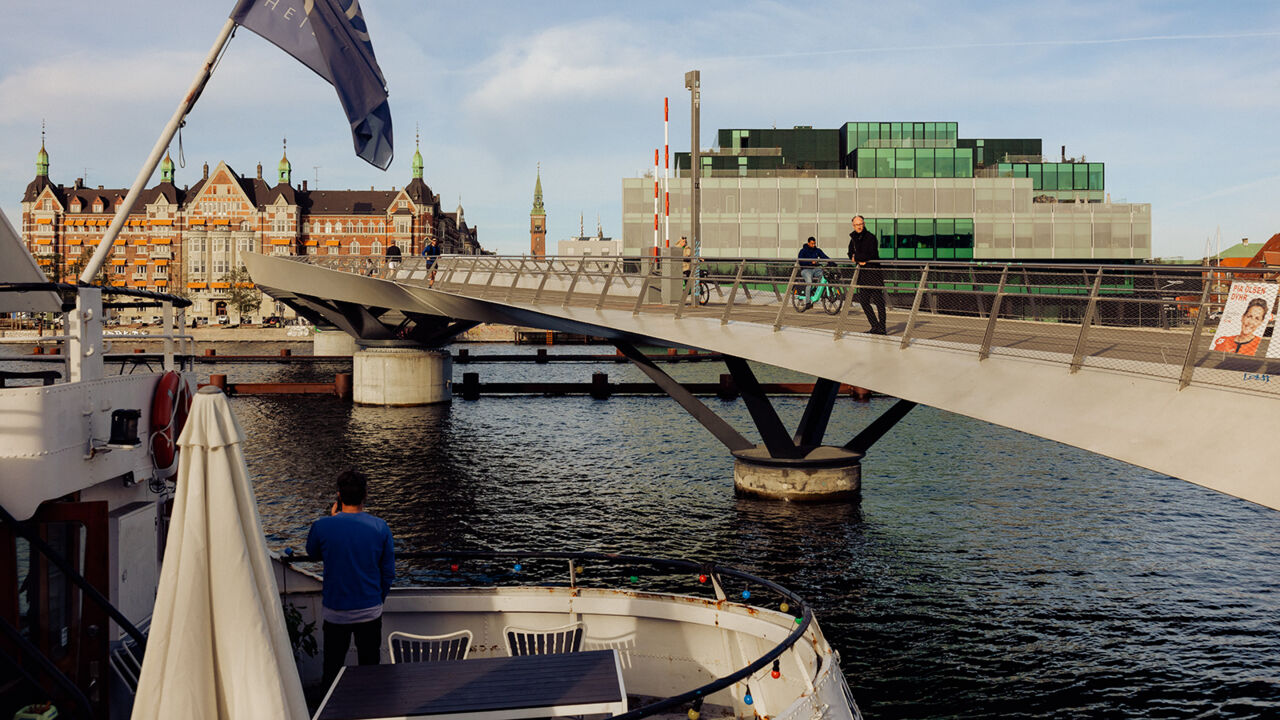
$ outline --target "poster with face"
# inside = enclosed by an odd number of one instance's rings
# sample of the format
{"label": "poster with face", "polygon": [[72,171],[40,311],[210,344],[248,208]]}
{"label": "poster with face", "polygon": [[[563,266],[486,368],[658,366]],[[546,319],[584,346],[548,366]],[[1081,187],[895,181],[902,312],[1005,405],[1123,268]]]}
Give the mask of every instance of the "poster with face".
{"label": "poster with face", "polygon": [[[1218,327],[1213,339],[1212,350],[1250,356],[1256,355],[1263,340],[1264,331],[1271,322],[1278,286],[1274,283],[1234,281],[1231,285]],[[1272,351],[1280,353],[1280,343],[1273,342],[1268,349],[1268,357]]]}

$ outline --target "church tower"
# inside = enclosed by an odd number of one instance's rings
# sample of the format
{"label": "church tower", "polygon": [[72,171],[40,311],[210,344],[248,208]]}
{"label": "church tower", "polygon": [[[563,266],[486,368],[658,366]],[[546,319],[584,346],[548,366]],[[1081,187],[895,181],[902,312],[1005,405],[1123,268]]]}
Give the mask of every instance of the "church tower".
{"label": "church tower", "polygon": [[531,254],[534,258],[545,257],[546,215],[543,203],[543,196],[540,178],[540,163],[535,187],[533,207],[530,214]]}

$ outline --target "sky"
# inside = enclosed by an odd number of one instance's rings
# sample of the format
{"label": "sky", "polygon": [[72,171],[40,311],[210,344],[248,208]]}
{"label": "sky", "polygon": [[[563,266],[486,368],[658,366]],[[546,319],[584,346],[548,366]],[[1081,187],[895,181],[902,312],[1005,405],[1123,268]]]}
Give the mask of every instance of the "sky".
{"label": "sky", "polygon": [[[548,218],[548,246],[601,224],[607,237],[621,235],[621,181],[652,169],[653,151],[663,145],[663,98],[670,98],[670,151],[690,148],[689,95],[683,73],[698,68],[702,79],[701,146],[712,147],[718,128],[836,128],[849,121],[957,121],[961,137],[1039,137],[1049,161],[1061,154],[1106,163],[1106,184],[1113,201],[1151,203],[1155,256],[1200,258],[1209,245],[1266,241],[1280,227],[1280,17],[1280,3],[1268,2],[763,2],[430,2],[426,0],[364,0],[361,5],[388,86],[396,140],[395,161],[385,173],[357,159],[334,89],[302,65],[248,30],[238,30],[183,130],[177,185],[196,183],[203,163],[224,162],[250,176],[260,161],[271,182],[286,138],[295,182],[325,189],[400,188],[409,181],[416,133],[425,161],[425,180],[449,211],[460,203],[486,250],[517,254],[529,251],[528,216],[539,166]],[[6,9],[0,56],[0,207],[16,224],[23,190],[33,177],[44,122],[53,182],[128,187],[232,10],[233,0],[65,0],[57,4],[15,3]]]}

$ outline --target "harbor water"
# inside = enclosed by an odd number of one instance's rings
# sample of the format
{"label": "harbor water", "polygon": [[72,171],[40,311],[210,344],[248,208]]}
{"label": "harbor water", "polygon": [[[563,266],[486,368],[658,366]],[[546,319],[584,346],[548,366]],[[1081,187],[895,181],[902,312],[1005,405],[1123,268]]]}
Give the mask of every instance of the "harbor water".
{"label": "harbor water", "polygon": [[[708,560],[730,564],[791,587],[810,601],[867,718],[1195,718],[1280,717],[1280,513],[1088,452],[927,407],[918,407],[871,449],[864,462],[862,499],[856,504],[803,505],[735,498],[728,452],[672,400],[660,397],[490,397],[419,409],[362,407],[323,397],[237,397],[231,404],[248,436],[246,450],[270,547],[302,550],[308,525],[332,499],[332,478],[340,468],[359,467],[372,477],[369,510],[388,520],[400,551],[468,549],[582,550]],[[455,382],[467,370],[487,381],[588,381],[593,371],[619,382],[643,379],[630,365],[607,363],[479,363],[454,366]],[[202,382],[214,371],[238,382],[332,379],[332,365],[197,365]],[[827,441],[842,443],[893,404],[889,397],[860,404],[843,397],[836,404]],[[714,382],[724,365],[710,362],[664,366],[681,381]],[[704,400],[750,438],[756,435],[741,401]],[[1224,439],[1187,438],[1223,455],[1226,473],[1232,442],[1270,442],[1265,436]],[[804,408],[804,397],[774,398],[783,421],[793,428]],[[759,367],[761,381],[811,380]],[[471,346],[471,353],[529,352],[528,348]],[[612,352],[608,347],[554,347],[551,352]],[[408,561],[399,570],[412,579],[416,569]]]}
{"label": "harbor water", "polygon": [[[808,597],[841,661],[855,696],[867,718],[1139,718],[1274,717],[1280,708],[1280,513],[1090,453],[931,408],[917,407],[871,450],[864,463],[864,490],[859,504],[807,505],[740,499],[732,491],[732,461],[724,448],[668,397],[492,398],[422,408],[356,407],[332,398],[243,398],[232,403],[248,435],[248,456],[270,545],[301,549],[308,525],[329,500],[335,469],[354,465],[372,476],[370,510],[389,521],[401,550],[474,549],[588,550],[720,561],[778,581]],[[643,379],[629,364],[476,364],[454,367],[480,373],[482,381],[587,381],[594,371],[619,382]],[[842,443],[891,405],[889,397],[861,404],[838,400],[827,439]],[[242,381],[324,376],[324,367],[219,368]],[[665,366],[678,380],[713,381],[723,369],[719,362]],[[753,426],[742,403],[705,400],[749,437]],[[782,419],[793,428],[804,408],[803,397],[775,398]],[[757,368],[762,381],[806,380],[768,368]],[[527,348],[472,346],[471,353],[528,352]],[[584,352],[582,347],[556,347],[553,352]]]}

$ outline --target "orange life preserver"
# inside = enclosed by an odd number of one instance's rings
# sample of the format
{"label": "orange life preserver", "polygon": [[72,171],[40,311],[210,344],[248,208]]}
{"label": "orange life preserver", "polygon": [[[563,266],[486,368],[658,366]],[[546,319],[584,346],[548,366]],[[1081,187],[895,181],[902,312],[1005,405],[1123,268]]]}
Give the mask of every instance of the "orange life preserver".
{"label": "orange life preserver", "polygon": [[191,395],[187,384],[177,371],[168,371],[162,375],[158,382],[153,396],[150,420],[151,424],[150,447],[157,478],[166,479],[173,476],[177,469],[177,440],[185,425],[191,403]]}

